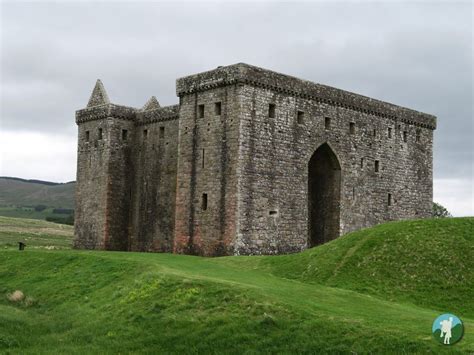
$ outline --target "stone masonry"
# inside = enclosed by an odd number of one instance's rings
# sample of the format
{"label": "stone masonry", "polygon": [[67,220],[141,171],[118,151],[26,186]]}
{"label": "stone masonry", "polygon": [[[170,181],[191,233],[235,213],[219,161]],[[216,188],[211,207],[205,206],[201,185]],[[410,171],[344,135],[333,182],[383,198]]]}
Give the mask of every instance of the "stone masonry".
{"label": "stone masonry", "polygon": [[345,233],[387,221],[430,217],[432,202],[432,148],[436,117],[338,89],[240,63],[177,79],[178,105],[162,108],[154,96],[140,109],[112,104],[100,80],[96,84],[87,107],[75,113],[79,131],[76,202],[75,248],[185,253],[207,256],[292,253],[327,242]]}

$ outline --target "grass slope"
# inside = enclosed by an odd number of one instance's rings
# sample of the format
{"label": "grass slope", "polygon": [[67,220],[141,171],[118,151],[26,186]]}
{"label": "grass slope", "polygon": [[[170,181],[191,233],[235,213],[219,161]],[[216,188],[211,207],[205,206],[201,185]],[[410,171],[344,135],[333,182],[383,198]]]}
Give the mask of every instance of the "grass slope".
{"label": "grass slope", "polygon": [[28,219],[4,217],[0,216],[0,249],[18,249],[18,242],[24,242],[28,249],[70,249],[72,244],[73,230],[72,226],[43,221],[32,219]]}
{"label": "grass slope", "polygon": [[74,194],[75,184],[74,182],[54,185],[49,185],[39,182],[0,177],[0,206],[26,206],[45,205],[49,207],[64,208],[74,209]]}
{"label": "grass slope", "polygon": [[[449,311],[439,306],[432,308],[419,302],[421,282],[404,274],[381,270],[393,265],[391,258],[380,257],[382,253],[398,255],[398,248],[410,241],[401,241],[409,231],[416,230],[413,247],[424,250],[434,246],[420,236],[424,223],[432,239],[444,238],[446,227],[456,234],[451,237],[457,239],[466,234],[462,230],[472,228],[473,219],[452,219],[444,221],[402,222],[373,228],[348,235],[321,247],[299,254],[281,257],[229,257],[212,259],[180,255],[137,253],[27,250],[23,252],[4,250],[0,252],[0,296],[20,288],[28,298],[26,302],[12,303],[5,297],[0,297],[0,352],[23,353],[112,353],[145,352],[160,353],[256,353],[260,352],[297,353],[335,352],[342,353],[473,352],[474,348],[472,305],[467,299],[465,310],[456,312],[464,321],[466,331],[463,339],[455,346],[445,347],[431,337],[431,324],[440,311]],[[451,265],[449,275],[464,272],[464,278],[455,279],[458,287],[472,286],[472,269],[460,269],[459,260],[472,258],[472,240],[468,235],[465,250],[444,241],[432,252],[439,256],[457,257],[452,264],[442,264],[443,273]],[[431,259],[414,259],[427,298],[438,287],[437,281],[444,279],[429,273]],[[387,287],[398,287],[405,277],[405,284],[413,284],[399,292],[389,291]],[[362,263],[366,255],[375,255],[368,263]],[[472,291],[465,288],[465,295],[473,298]],[[352,259],[360,253],[359,265]],[[368,277],[373,277],[373,286],[369,287]],[[392,236],[397,230],[406,232]],[[468,268],[473,265],[464,263],[462,267]]]}
{"label": "grass slope", "polygon": [[[273,257],[247,258],[246,267],[264,270],[277,276],[307,282],[323,284],[328,286],[353,290],[395,301],[411,302],[420,306],[463,314],[474,318],[474,217],[394,222],[388,223],[351,233],[332,242],[295,255],[286,255]],[[227,262],[241,264],[242,260],[230,259]]]}

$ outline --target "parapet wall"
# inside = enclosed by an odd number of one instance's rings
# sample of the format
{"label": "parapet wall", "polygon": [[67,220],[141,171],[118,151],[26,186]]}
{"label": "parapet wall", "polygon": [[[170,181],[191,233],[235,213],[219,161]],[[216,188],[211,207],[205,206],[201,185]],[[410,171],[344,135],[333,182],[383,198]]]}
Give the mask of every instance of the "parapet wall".
{"label": "parapet wall", "polygon": [[178,79],[176,91],[178,96],[211,89],[217,87],[236,84],[245,84],[277,92],[315,101],[321,103],[344,108],[371,115],[394,119],[400,118],[403,122],[433,129],[436,129],[436,117],[431,115],[392,104],[343,90],[315,83],[290,76],[242,63],[224,67]]}

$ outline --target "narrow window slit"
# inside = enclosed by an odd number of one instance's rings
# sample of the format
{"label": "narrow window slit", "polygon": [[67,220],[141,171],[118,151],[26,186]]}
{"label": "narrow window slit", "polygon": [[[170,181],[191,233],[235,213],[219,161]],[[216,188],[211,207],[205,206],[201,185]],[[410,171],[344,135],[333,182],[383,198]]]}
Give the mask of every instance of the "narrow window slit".
{"label": "narrow window slit", "polygon": [[299,124],[303,124],[304,122],[304,112],[300,111],[298,111],[297,114],[297,123]]}
{"label": "narrow window slit", "polygon": [[353,134],[351,135],[355,134],[355,124],[354,122],[350,122],[349,127],[350,134]]}
{"label": "narrow window slit", "polygon": [[331,118],[329,117],[325,117],[325,129],[329,129],[331,125]]}
{"label": "narrow window slit", "polygon": [[268,115],[269,118],[275,118],[275,104],[269,104],[269,108]]}
{"label": "narrow window slit", "polygon": [[215,105],[215,115],[220,116],[221,114],[221,102],[216,102]]}

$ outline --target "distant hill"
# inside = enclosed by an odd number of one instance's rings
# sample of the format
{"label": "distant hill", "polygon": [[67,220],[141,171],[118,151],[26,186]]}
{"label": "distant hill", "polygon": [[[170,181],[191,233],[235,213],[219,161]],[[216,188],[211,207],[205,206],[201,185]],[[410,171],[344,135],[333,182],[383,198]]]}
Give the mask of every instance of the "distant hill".
{"label": "distant hill", "polygon": [[44,205],[53,208],[61,208],[74,209],[74,198],[75,182],[59,183],[37,180],[29,180],[11,177],[0,177],[0,206],[29,206]]}

